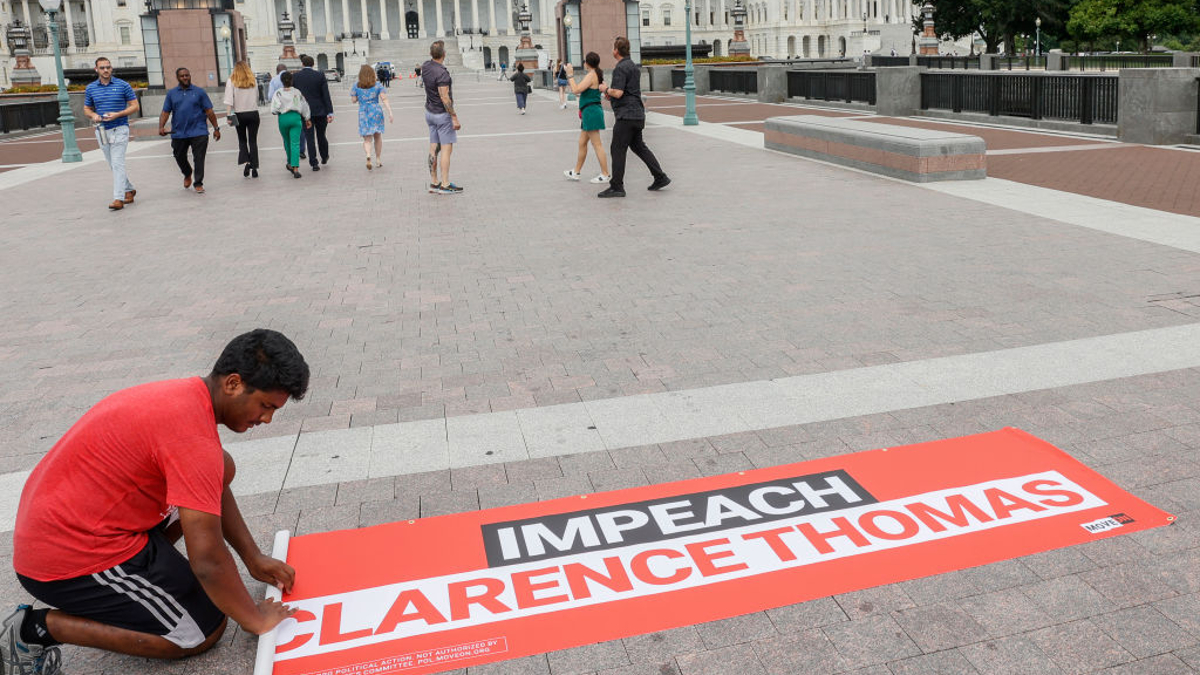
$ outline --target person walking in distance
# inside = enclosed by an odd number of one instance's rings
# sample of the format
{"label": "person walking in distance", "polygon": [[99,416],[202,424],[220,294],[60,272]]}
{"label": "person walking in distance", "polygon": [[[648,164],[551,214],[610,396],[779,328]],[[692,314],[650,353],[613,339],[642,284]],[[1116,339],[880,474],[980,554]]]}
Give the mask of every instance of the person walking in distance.
{"label": "person walking in distance", "polygon": [[303,128],[311,125],[311,113],[305,97],[293,87],[293,74],[285,71],[281,75],[282,88],[277,91],[271,101],[270,106],[272,114],[279,115],[278,126],[282,137],[287,158],[286,169],[297,179],[303,177],[298,168],[301,143],[301,133]]}
{"label": "person walking in distance", "polygon": [[[329,145],[326,135],[326,127],[335,118],[327,78],[314,68],[314,58],[306,54],[301,56],[303,67],[293,75],[293,87],[299,91],[307,101],[311,115],[311,124],[305,126],[303,133],[309,161],[312,171],[320,171],[320,166],[328,162],[330,155]],[[302,149],[301,158],[305,155]]]}
{"label": "person walking in distance", "polygon": [[531,89],[530,86],[531,79],[528,75],[524,73],[524,64],[518,63],[514,75],[509,78],[513,83],[517,106],[520,114],[524,115],[526,112],[527,99]]}
{"label": "person walking in distance", "polygon": [[287,66],[280,62],[276,67],[276,72],[269,83],[267,98],[268,103],[274,96],[275,92],[283,87],[281,79],[282,73],[287,71]]}
{"label": "person walking in distance", "polygon": [[[171,145],[176,162],[184,176],[183,185],[185,189],[194,186],[196,194],[205,194],[205,189],[203,185],[208,138],[208,122],[212,124],[214,141],[220,141],[220,131],[211,100],[203,89],[192,85],[189,70],[181,67],[176,70],[178,86],[168,91],[160,114],[158,132],[161,137],[171,133]],[[166,130],[166,123],[171,117],[171,131]],[[188,160],[189,148],[192,154],[193,167]]]}
{"label": "person walking in distance", "polygon": [[453,104],[452,79],[444,65],[445,53],[444,42],[439,40],[431,44],[430,51],[431,59],[421,66],[421,76],[426,96],[425,117],[429,130],[430,148],[428,158],[430,177],[429,193],[460,194],[464,189],[450,181],[450,164],[453,146],[457,139],[456,132],[462,128]]}
{"label": "person walking in distance", "polygon": [[[290,592],[295,578],[294,568],[261,552],[230,488],[237,469],[233,456],[223,450],[218,424],[237,434],[268,422],[290,400],[305,397],[311,371],[294,343],[278,332],[259,328],[230,340],[207,375],[142,384],[110,394],[85,413],[37,464],[22,488],[12,536],[11,561],[21,587],[52,609],[21,604],[0,624],[0,671],[8,675],[52,675],[61,671],[61,643],[156,659],[178,659],[204,652],[218,643],[231,618],[249,634],[265,634],[296,611],[272,599],[254,601],[229,548],[235,550],[252,578]],[[173,545],[182,537],[186,557]]]}
{"label": "person walking in distance", "polygon": [[125,159],[130,135],[128,117],[141,109],[131,86],[123,80],[113,77],[112,63],[105,57],[98,57],[93,64],[99,78],[86,87],[84,103],[85,114],[96,127],[96,136],[113,176],[113,200],[108,207],[112,211],[121,210],[125,205],[134,203],[136,190],[128,178]]}
{"label": "person walking in distance", "polygon": [[226,109],[228,123],[236,129],[239,144],[238,165],[244,165],[243,175],[257,178],[259,163],[257,137],[261,121],[257,108],[257,83],[248,62],[242,61],[236,64],[232,75],[227,81],[223,99]]}
{"label": "person walking in distance", "polygon": [[599,184],[609,182],[610,178],[607,160],[600,135],[605,126],[604,114],[599,87],[603,82],[603,70],[599,68],[600,56],[594,52],[588,52],[585,57],[585,66],[588,72],[579,83],[575,83],[572,64],[566,64],[567,74],[571,89],[578,96],[581,125],[581,130],[578,142],[577,162],[574,168],[563,172],[569,180],[578,181],[586,159],[589,143],[593,147],[602,172],[592,179],[590,183]]}
{"label": "person walking in distance", "polygon": [[564,63],[559,58],[556,62],[554,73],[555,84],[559,94],[560,105],[560,109],[567,109],[566,89],[568,84],[567,78],[567,74]]}
{"label": "person walking in distance", "polygon": [[630,41],[621,35],[614,40],[613,56],[619,61],[612,71],[611,84],[599,84],[599,89],[611,102],[615,118],[610,149],[613,170],[609,187],[597,195],[602,198],[625,197],[624,182],[626,154],[630,148],[644,162],[654,179],[648,190],[655,191],[665,188],[672,181],[663,171],[654,155],[644,142],[645,110],[640,94],[640,68],[630,60]]}
{"label": "person walking in distance", "polygon": [[366,157],[366,169],[372,170],[372,142],[374,146],[375,158],[375,165],[381,167],[382,135],[385,127],[383,109],[387,110],[387,121],[392,123],[393,113],[384,88],[376,80],[376,73],[365,63],[360,69],[357,81],[350,91],[351,99],[359,105],[358,124],[359,134],[363,139],[363,146]]}

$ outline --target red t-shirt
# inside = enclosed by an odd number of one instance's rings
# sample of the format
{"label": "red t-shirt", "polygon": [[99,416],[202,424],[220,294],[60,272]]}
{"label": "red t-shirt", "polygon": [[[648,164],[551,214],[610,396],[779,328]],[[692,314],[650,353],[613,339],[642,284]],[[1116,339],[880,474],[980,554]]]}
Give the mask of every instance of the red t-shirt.
{"label": "red t-shirt", "polygon": [[224,471],[223,451],[218,435],[209,390],[199,377],[145,384],[117,392],[100,401],[69,430],[33,470],[22,492],[14,533],[13,566],[19,574],[41,581],[54,581],[96,573],[128,560],[145,545],[148,530],[162,522],[174,505],[220,516]]}

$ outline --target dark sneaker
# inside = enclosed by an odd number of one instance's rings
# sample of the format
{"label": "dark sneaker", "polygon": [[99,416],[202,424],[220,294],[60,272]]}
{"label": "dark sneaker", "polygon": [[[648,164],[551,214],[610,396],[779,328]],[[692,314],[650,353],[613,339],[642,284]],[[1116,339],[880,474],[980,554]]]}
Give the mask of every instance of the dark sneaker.
{"label": "dark sneaker", "polygon": [[431,182],[429,185],[428,190],[429,193],[438,193],[440,190],[440,184]]}
{"label": "dark sneaker", "polygon": [[673,181],[667,176],[665,175],[660,178],[656,178],[653,182],[647,189],[651,191],[658,191],[668,186]]}
{"label": "dark sneaker", "polygon": [[614,188],[610,186],[610,187],[601,192],[596,195],[600,198],[622,198],[626,196],[625,190],[618,188]]}
{"label": "dark sneaker", "polygon": [[0,672],[10,675],[55,675],[61,672],[61,654],[57,647],[43,647],[39,645],[27,644],[21,640],[20,629],[28,613],[31,609],[30,605],[21,605],[0,625]]}
{"label": "dark sneaker", "polygon": [[455,184],[451,183],[449,185],[445,185],[439,186],[439,192],[443,194],[455,194],[463,192],[464,188]]}

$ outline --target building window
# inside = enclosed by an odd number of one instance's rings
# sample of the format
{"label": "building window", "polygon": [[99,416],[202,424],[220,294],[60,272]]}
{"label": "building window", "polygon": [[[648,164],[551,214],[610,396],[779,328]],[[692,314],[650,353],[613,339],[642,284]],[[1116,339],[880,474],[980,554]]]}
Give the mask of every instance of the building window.
{"label": "building window", "polygon": [[643,10],[641,14],[642,26],[650,26],[650,10]]}
{"label": "building window", "polygon": [[117,6],[121,7],[125,7],[126,5],[127,0],[117,0]]}
{"label": "building window", "polygon": [[131,45],[131,31],[129,26],[120,26],[120,39],[122,45]]}
{"label": "building window", "polygon": [[662,9],[663,17],[663,26],[671,26],[671,13],[670,9]]}

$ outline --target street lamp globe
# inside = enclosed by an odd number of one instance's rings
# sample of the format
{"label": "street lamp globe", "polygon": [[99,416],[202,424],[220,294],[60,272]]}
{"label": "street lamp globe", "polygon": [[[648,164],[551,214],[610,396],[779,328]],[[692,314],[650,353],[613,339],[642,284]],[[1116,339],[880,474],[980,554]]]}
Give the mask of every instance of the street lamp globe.
{"label": "street lamp globe", "polygon": [[221,39],[225,40],[229,40],[231,36],[231,31],[228,25],[222,25],[219,32]]}
{"label": "street lamp globe", "polygon": [[56,13],[61,7],[62,0],[39,0],[39,3],[44,12],[49,13]]}

